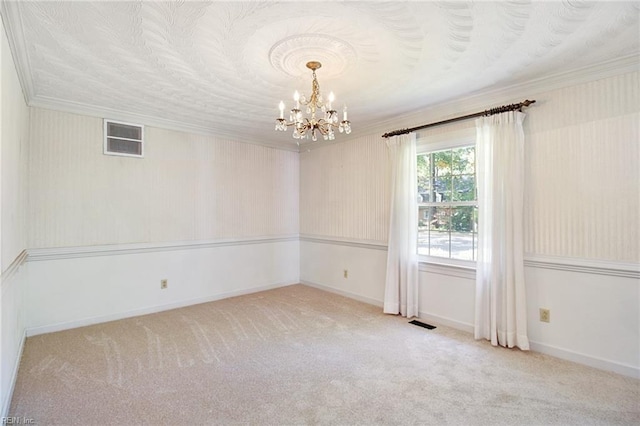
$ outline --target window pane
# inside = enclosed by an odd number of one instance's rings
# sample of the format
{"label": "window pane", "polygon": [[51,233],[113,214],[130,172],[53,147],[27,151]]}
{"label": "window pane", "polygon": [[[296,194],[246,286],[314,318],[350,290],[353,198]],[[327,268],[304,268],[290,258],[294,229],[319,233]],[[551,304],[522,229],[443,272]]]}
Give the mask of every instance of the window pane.
{"label": "window pane", "polygon": [[474,249],[473,244],[474,236],[472,233],[452,232],[451,237],[451,258],[455,259],[466,260],[474,260]]}
{"label": "window pane", "polygon": [[427,203],[428,202],[435,202],[437,198],[441,198],[441,196],[435,193],[434,194],[432,190],[428,192],[424,192],[419,194],[419,202]]}
{"label": "window pane", "polygon": [[472,261],[476,259],[477,239],[477,208],[473,206],[461,206],[456,204],[476,201],[475,160],[475,147],[471,145],[466,147],[437,151],[417,156],[418,178],[418,201],[422,203],[434,203],[435,205],[419,206],[418,217],[418,254]]}
{"label": "window pane", "polygon": [[450,215],[451,209],[448,207],[431,207],[430,215],[429,220],[429,229],[436,231],[450,231]]}
{"label": "window pane", "polygon": [[473,206],[452,207],[451,220],[452,233],[451,238],[451,257],[456,259],[471,260],[475,260],[475,251],[474,240],[476,227],[475,224],[475,212],[477,208]]}
{"label": "window pane", "polygon": [[455,207],[451,208],[451,229],[456,232],[472,232],[474,229],[473,223],[474,215],[474,211],[475,207],[471,206],[463,206],[459,207]]}
{"label": "window pane", "polygon": [[435,177],[442,177],[447,176],[451,174],[451,149],[446,151],[438,151],[433,153],[433,157],[434,165],[433,164],[434,172]]}
{"label": "window pane", "polygon": [[436,177],[434,181],[434,193],[433,197],[435,202],[444,202],[451,201],[451,186],[452,184],[450,175],[443,177]]}
{"label": "window pane", "polygon": [[429,255],[434,256],[450,258],[450,235],[448,231],[443,232],[439,231],[435,231],[431,230],[429,236],[429,240],[430,246]]}
{"label": "window pane", "polygon": [[459,175],[452,177],[452,193],[453,201],[474,201],[476,197],[475,194],[475,175]]}
{"label": "window pane", "polygon": [[417,155],[417,180],[418,193],[423,199],[418,198],[418,202],[428,202],[429,195],[431,186],[430,181],[430,155],[426,154],[427,155]]}
{"label": "window pane", "polygon": [[475,162],[474,154],[475,150],[474,147],[465,147],[452,150],[451,158],[452,160],[452,174],[458,175],[461,174],[468,174],[473,175],[475,172],[474,162]]}
{"label": "window pane", "polygon": [[435,208],[431,207],[426,207],[420,206],[418,210],[419,211],[418,222],[418,226],[421,227],[428,229],[430,219],[433,213],[432,210]]}
{"label": "window pane", "polygon": [[429,241],[429,222],[430,212],[433,207],[419,207],[418,212],[418,254],[428,255]]}

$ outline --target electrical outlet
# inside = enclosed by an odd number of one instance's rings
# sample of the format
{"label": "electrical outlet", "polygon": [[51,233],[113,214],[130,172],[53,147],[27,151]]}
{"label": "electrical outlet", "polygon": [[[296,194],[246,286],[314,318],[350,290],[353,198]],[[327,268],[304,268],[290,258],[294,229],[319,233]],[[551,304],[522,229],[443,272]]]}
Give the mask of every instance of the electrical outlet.
{"label": "electrical outlet", "polygon": [[168,286],[168,280],[166,279],[162,279],[160,283],[160,288],[162,289],[166,289]]}
{"label": "electrical outlet", "polygon": [[343,276],[346,280],[348,277],[348,271],[349,270],[345,269],[343,271]]}
{"label": "electrical outlet", "polygon": [[550,310],[548,309],[540,308],[539,311],[540,321],[549,323],[550,321]]}

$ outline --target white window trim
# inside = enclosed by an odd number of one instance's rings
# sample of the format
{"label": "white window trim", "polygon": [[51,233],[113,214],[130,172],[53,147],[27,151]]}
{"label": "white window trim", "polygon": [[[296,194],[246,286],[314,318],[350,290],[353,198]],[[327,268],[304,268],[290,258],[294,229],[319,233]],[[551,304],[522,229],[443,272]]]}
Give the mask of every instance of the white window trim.
{"label": "white window trim", "polygon": [[[416,147],[416,155],[421,155],[429,152],[457,148],[466,146],[475,145],[476,131],[475,127],[434,135],[425,135],[417,134]],[[476,261],[449,258],[418,254],[419,263],[430,265],[434,265],[467,271],[475,271],[477,263]],[[427,203],[419,203],[419,205],[428,206],[436,205],[443,205],[433,202]],[[456,202],[466,205],[476,205],[478,202]]]}
{"label": "white window trim", "polygon": [[[126,157],[143,158],[144,156],[144,136],[145,132],[144,125],[108,119],[103,119],[103,154],[113,156],[122,156]],[[108,138],[122,140],[137,142],[141,143],[140,155],[108,151]],[[108,136],[108,124],[111,123],[120,124],[135,127],[139,127],[141,130],[141,139],[135,139],[113,136]]]}
{"label": "white window trim", "polygon": [[416,151],[417,155],[423,154],[429,152],[455,148],[472,145],[475,145],[476,133],[475,128],[469,128],[437,135],[429,135],[429,136],[417,134],[416,147]]}
{"label": "white window trim", "polygon": [[423,272],[432,273],[440,275],[448,275],[471,280],[475,280],[476,276],[476,264],[463,266],[459,265],[454,265],[446,263],[444,264],[437,261],[433,262],[430,262],[419,260],[419,270]]}
{"label": "white window trim", "polygon": [[476,261],[463,260],[425,255],[419,253],[418,258],[419,263],[423,263],[431,265],[436,265],[450,267],[454,268],[467,270],[471,270],[475,271],[477,263]]}

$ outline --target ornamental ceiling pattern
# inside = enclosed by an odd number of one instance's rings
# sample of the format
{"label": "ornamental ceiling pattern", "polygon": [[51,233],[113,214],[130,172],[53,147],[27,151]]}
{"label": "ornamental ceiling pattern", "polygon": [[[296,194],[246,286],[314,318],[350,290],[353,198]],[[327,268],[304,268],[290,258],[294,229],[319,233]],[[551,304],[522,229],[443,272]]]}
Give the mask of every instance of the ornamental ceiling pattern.
{"label": "ornamental ceiling pattern", "polygon": [[355,135],[378,122],[489,88],[516,84],[640,53],[640,2],[536,1],[517,0],[496,2],[453,1],[391,2],[168,1],[102,2],[78,1],[5,1],[2,5],[3,18],[29,104],[111,118],[162,122],[238,140],[282,146],[294,144],[291,134],[273,131],[280,99],[290,108],[293,90],[309,95],[312,79],[305,62],[315,60],[323,63],[317,74],[322,93],[335,92],[337,105],[347,104]]}

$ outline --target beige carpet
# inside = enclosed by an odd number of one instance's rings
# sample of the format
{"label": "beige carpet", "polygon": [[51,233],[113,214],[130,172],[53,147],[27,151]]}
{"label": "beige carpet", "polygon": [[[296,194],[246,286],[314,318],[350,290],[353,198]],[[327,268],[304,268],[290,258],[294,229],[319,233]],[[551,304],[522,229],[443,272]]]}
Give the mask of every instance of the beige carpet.
{"label": "beige carpet", "polygon": [[27,339],[11,407],[11,416],[27,417],[39,425],[188,424],[329,424],[333,425],[412,424],[456,425],[523,424],[537,425],[640,424],[640,381],[538,354],[492,347],[488,342],[474,341],[470,335],[441,326],[432,331],[409,324],[406,319],[382,314],[379,308],[302,285],[297,285],[171,311],[35,337]]}

